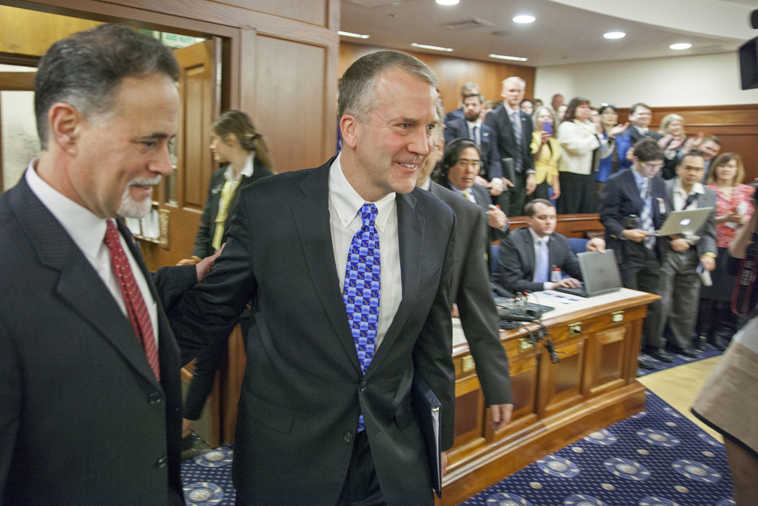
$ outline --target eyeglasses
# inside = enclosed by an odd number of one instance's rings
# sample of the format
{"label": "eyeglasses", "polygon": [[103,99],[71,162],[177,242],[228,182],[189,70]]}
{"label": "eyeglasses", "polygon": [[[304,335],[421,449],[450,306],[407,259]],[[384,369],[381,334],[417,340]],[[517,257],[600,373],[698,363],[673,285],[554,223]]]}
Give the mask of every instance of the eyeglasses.
{"label": "eyeglasses", "polygon": [[481,165],[481,161],[479,160],[461,159],[455,164],[464,168],[471,167],[475,168],[479,168]]}

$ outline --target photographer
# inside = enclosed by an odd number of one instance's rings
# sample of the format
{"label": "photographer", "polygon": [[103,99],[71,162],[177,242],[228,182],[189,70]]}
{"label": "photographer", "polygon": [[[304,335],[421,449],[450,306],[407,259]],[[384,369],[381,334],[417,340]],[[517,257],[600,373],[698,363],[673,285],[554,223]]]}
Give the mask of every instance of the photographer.
{"label": "photographer", "polygon": [[[654,233],[665,221],[665,183],[658,175],[664,160],[663,151],[654,139],[644,138],[634,145],[634,167],[613,174],[606,182],[600,203],[600,219],[606,229],[606,246],[615,251],[624,287],[655,293],[659,293],[660,251]],[[671,362],[671,358],[664,350],[659,330],[661,310],[660,300],[650,304],[644,324],[642,344],[644,351],[657,360]],[[647,356],[639,356],[639,366],[650,370],[655,367]]]}

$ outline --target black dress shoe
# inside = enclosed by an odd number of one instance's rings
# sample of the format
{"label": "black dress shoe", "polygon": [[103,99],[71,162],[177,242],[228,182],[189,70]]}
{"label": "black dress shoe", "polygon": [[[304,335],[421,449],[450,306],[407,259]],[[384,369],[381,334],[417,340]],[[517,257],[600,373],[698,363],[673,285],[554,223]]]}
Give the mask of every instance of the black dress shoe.
{"label": "black dress shoe", "polygon": [[677,349],[673,351],[679,355],[684,356],[690,358],[699,358],[700,354],[696,351],[694,349],[689,348],[685,349]]}
{"label": "black dress shoe", "polygon": [[652,370],[656,369],[656,367],[652,362],[652,360],[648,357],[643,356],[639,356],[638,359],[638,368],[648,370]]}
{"label": "black dress shoe", "polygon": [[705,345],[707,340],[706,336],[698,336],[693,339],[693,348],[698,352],[703,352],[705,349]]}
{"label": "black dress shoe", "polygon": [[729,340],[721,334],[717,334],[712,337],[708,339],[708,342],[718,350],[723,351],[727,348],[729,344]]}
{"label": "black dress shoe", "polygon": [[662,350],[655,350],[648,352],[651,357],[662,362],[669,363],[673,363],[673,359],[670,354],[665,351],[661,349]]}

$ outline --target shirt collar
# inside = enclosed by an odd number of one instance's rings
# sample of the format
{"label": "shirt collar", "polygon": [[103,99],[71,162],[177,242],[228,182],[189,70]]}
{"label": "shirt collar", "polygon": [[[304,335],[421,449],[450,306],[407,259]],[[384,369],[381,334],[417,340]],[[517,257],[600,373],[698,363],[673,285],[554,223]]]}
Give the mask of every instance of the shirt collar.
{"label": "shirt collar", "polygon": [[419,187],[422,189],[429,191],[431,188],[431,178],[429,177],[427,177],[425,181],[417,185]]}
{"label": "shirt collar", "polygon": [[[335,159],[330,168],[329,177],[329,197],[340,221],[345,228],[355,219],[361,220],[358,211],[366,202],[350,184],[341,168],[341,153]],[[396,196],[394,191],[374,203],[378,211],[375,223],[378,232],[382,232],[392,211]]]}
{"label": "shirt collar", "polygon": [[681,184],[681,179],[677,176],[674,181],[673,187],[673,191],[681,194],[687,196],[690,194],[705,194],[704,187],[700,182],[696,182],[693,186],[689,194],[685,191]]}
{"label": "shirt collar", "polygon": [[466,120],[467,123],[469,127],[479,126],[481,125],[481,121],[478,119],[475,121],[470,121]]}
{"label": "shirt collar", "polygon": [[74,242],[91,262],[95,260],[99,250],[103,244],[106,227],[106,220],[97,216],[87,209],[66,197],[48,184],[36,172],[37,159],[29,163],[25,176],[26,181],[32,191],[60,223]]}
{"label": "shirt collar", "polygon": [[516,108],[512,108],[505,102],[503,102],[503,104],[507,112],[509,117],[515,112],[520,112],[520,107],[518,106],[514,107]]}
{"label": "shirt collar", "polygon": [[235,181],[241,178],[241,176],[252,177],[254,170],[254,151],[248,157],[243,168],[240,172],[237,178],[235,178],[231,164],[228,165],[226,170],[224,174],[226,181]]}
{"label": "shirt collar", "polygon": [[634,176],[635,182],[638,187],[642,187],[644,185],[649,185],[650,179],[652,178],[648,178],[641,174],[634,168],[631,169],[631,170]]}
{"label": "shirt collar", "polygon": [[542,242],[547,243],[550,237],[550,236],[541,237],[537,234],[534,231],[531,227],[527,227],[532,236],[534,243],[537,244],[538,242]]}
{"label": "shirt collar", "polygon": [[639,127],[635,125],[633,125],[636,130],[641,134],[646,134],[649,129],[645,127]]}

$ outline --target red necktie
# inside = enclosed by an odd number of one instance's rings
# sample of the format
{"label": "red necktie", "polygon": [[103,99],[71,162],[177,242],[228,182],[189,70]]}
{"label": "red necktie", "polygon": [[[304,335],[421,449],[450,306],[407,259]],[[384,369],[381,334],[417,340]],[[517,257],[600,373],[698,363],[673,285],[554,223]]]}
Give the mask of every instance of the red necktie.
{"label": "red necktie", "polygon": [[157,379],[160,380],[160,370],[157,347],[153,329],[148,311],[126,255],[121,245],[120,234],[114,221],[107,219],[106,232],[104,241],[110,252],[112,269],[120,288],[131,324],[144,349],[149,364]]}

